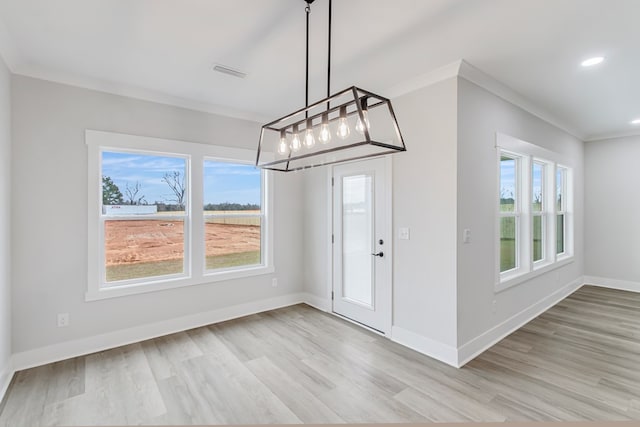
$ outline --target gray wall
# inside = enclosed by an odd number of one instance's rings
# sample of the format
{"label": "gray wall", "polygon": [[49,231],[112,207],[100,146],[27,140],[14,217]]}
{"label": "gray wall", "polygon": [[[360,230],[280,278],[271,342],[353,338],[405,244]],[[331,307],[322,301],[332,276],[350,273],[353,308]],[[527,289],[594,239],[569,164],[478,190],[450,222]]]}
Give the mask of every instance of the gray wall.
{"label": "gray wall", "polygon": [[[458,81],[458,184],[457,195],[458,237],[460,242],[463,228],[471,229],[472,243],[458,245],[457,267],[458,281],[458,345],[461,346],[514,316],[582,276],[584,263],[583,242],[584,218],[584,143],[578,139],[468,81],[461,77]],[[574,215],[575,227],[574,260],[571,264],[564,266],[498,293],[494,293],[496,256],[495,245],[495,211],[497,180],[497,170],[495,144],[497,131],[542,147],[562,155],[565,164],[573,168],[575,186]],[[495,299],[495,313],[492,306]]]}
{"label": "gray wall", "polygon": [[[394,248],[393,298],[394,326],[451,347],[456,345],[456,162],[457,151],[456,140],[457,90],[456,77],[444,81],[393,99],[393,103],[408,151],[393,156],[393,202]],[[397,235],[399,227],[409,227],[411,240],[398,240]]]}
{"label": "gray wall", "polygon": [[11,166],[11,75],[0,56],[0,397],[9,379],[10,369],[10,360],[12,352],[11,343],[11,273],[10,269],[11,261],[11,240],[10,235],[11,225],[10,220]]}
{"label": "gray wall", "polygon": [[585,248],[586,256],[585,275],[595,277],[589,280],[598,284],[640,291],[640,207],[638,186],[640,182],[640,169],[637,164],[640,157],[640,136],[586,142],[585,165],[585,182],[588,192],[585,202],[586,213]]}
{"label": "gray wall", "polygon": [[[394,247],[393,304],[393,326],[448,346],[455,346],[456,320],[455,310],[456,296],[455,258],[456,206],[456,78],[450,79],[393,99],[393,105],[409,152],[393,154],[393,243]],[[330,219],[327,171],[321,168],[304,171],[305,181],[304,214],[305,258],[305,284],[307,292],[318,298],[324,298],[325,307],[329,307],[328,292],[331,270],[327,247],[330,243]],[[410,227],[411,240],[397,240],[398,227]]]}
{"label": "gray wall", "polygon": [[[255,123],[68,86],[20,76],[13,76],[13,122],[12,219],[13,235],[13,351],[17,353],[45,346],[263,299],[302,291],[302,216],[300,210],[301,185],[296,176],[279,174],[275,178],[275,274],[85,303],[84,296],[87,286],[87,152],[84,140],[84,129],[91,129],[244,148],[255,149],[260,126]],[[56,313],[70,312],[70,327],[56,327]],[[65,204],[64,212],[46,208]],[[271,287],[271,277],[278,277],[278,288]]]}

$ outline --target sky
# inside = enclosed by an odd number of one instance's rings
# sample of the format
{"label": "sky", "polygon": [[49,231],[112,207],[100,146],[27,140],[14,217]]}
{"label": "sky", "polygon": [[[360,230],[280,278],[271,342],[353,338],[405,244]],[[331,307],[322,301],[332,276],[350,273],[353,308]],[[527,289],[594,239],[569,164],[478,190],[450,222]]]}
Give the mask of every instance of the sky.
{"label": "sky", "polygon": [[[183,177],[186,167],[186,160],[182,158],[131,153],[104,151],[102,155],[102,175],[110,177],[127,199],[125,191],[128,184],[131,189],[138,181],[141,187],[138,196],[143,195],[148,203],[160,202],[171,203],[174,196],[168,185],[162,181],[163,174],[178,171]],[[204,167],[204,204],[229,202],[244,204],[260,204],[261,180],[260,171],[251,165],[244,165],[206,160]]]}

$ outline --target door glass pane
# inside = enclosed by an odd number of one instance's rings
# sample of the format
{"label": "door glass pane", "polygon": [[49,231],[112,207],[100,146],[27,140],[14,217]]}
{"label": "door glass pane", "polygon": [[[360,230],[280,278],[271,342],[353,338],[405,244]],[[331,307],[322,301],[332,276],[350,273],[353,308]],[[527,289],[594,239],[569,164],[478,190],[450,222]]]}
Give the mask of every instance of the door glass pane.
{"label": "door glass pane", "polygon": [[544,255],[543,232],[543,217],[539,215],[535,215],[533,218],[533,262],[538,261],[542,259]]}
{"label": "door glass pane", "polygon": [[342,219],[343,229],[343,297],[373,307],[373,259],[372,252],[373,230],[373,179],[369,174],[343,177],[342,189],[343,197],[342,203],[343,207]]}
{"label": "door glass pane", "polygon": [[500,272],[502,272],[516,268],[516,217],[504,217],[500,219]]}
{"label": "door glass pane", "polygon": [[564,215],[557,215],[557,229],[556,233],[557,239],[557,254],[559,254],[564,253],[565,249],[564,248],[564,240],[565,242],[564,233],[564,228],[565,230],[564,223]]}
{"label": "door glass pane", "polygon": [[516,194],[516,170],[517,164],[515,159],[510,157],[502,156],[500,162],[500,212],[512,212],[515,210]]}

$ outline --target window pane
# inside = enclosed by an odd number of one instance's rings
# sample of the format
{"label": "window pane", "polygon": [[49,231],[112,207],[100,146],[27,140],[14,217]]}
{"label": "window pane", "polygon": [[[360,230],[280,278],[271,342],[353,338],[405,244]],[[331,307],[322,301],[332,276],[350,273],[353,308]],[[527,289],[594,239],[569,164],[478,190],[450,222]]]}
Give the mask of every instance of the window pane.
{"label": "window pane", "polygon": [[516,173],[517,163],[515,159],[510,157],[502,156],[500,162],[500,212],[513,212],[515,209],[515,204],[517,195],[516,186]]}
{"label": "window pane", "polygon": [[106,281],[108,282],[183,273],[184,269],[184,220],[171,220],[143,219],[141,220],[105,220],[105,261]]}
{"label": "window pane", "polygon": [[565,227],[565,215],[557,215],[557,229],[556,233],[557,239],[557,254],[564,253],[565,249],[564,250],[565,235],[564,237]]}
{"label": "window pane", "polygon": [[565,169],[561,168],[557,168],[556,185],[556,207],[557,211],[565,211],[564,204],[563,195],[564,191]]}
{"label": "window pane", "polygon": [[543,240],[544,232],[544,221],[542,216],[538,215],[533,217],[533,262],[543,259],[544,255],[544,238]]}
{"label": "window pane", "polygon": [[517,253],[516,238],[516,225],[517,221],[515,217],[504,217],[500,219],[500,272],[502,272],[516,268],[516,257]]}
{"label": "window pane", "polygon": [[262,218],[261,204],[262,198],[262,174],[255,166],[208,160],[204,164],[204,205],[206,270],[210,270],[260,264],[261,260]]}
{"label": "window pane", "polygon": [[544,165],[538,163],[534,163],[532,170],[532,212],[542,212],[543,208],[543,189]]}
{"label": "window pane", "polygon": [[177,212],[183,215],[187,203],[186,162],[184,158],[135,153],[103,151],[101,157],[102,191],[102,213],[107,216],[124,215],[142,215],[165,214],[169,212]]}

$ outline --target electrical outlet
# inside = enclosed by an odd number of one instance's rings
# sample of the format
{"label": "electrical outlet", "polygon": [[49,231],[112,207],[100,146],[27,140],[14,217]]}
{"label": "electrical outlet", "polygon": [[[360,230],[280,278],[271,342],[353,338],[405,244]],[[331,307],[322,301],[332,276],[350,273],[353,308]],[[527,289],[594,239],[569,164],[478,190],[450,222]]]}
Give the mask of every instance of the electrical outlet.
{"label": "electrical outlet", "polygon": [[278,285],[278,283],[277,278],[273,278],[272,281],[272,287],[277,287]]}
{"label": "electrical outlet", "polygon": [[57,316],[57,326],[60,327],[65,327],[69,326],[69,313],[59,313]]}

